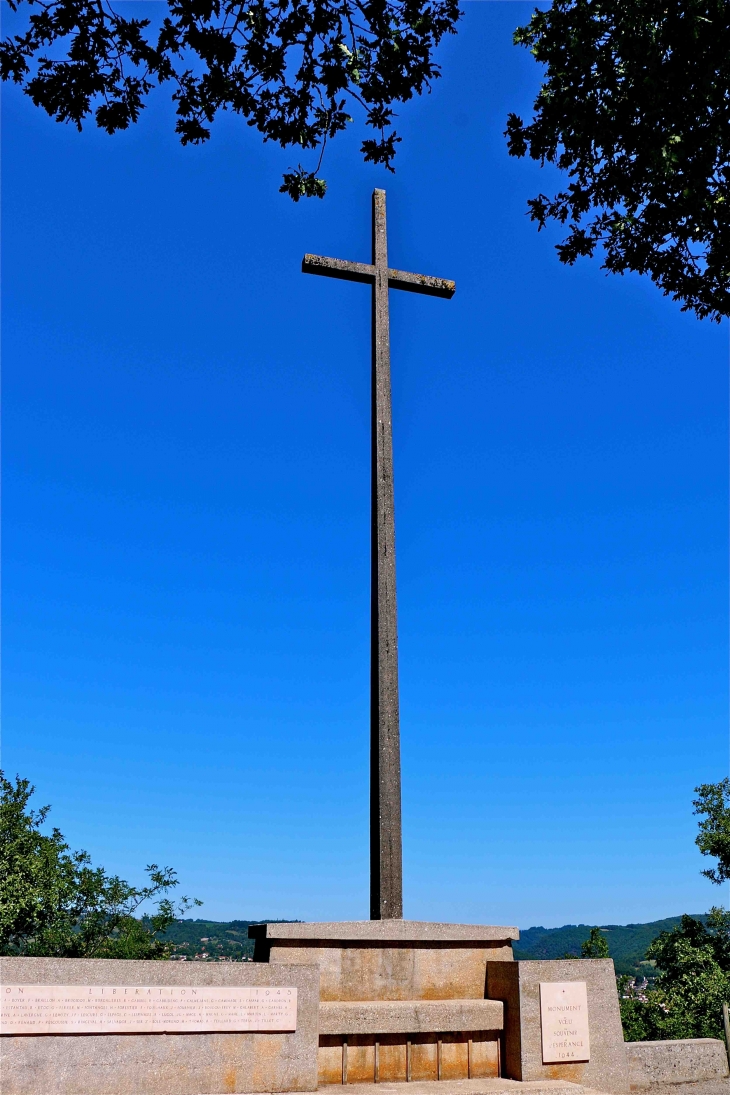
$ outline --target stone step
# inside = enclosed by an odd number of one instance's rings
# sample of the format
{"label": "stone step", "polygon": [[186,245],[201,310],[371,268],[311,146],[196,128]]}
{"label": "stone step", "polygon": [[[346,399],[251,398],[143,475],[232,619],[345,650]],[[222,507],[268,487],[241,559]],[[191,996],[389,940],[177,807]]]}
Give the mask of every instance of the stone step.
{"label": "stone step", "polygon": [[[529,1081],[525,1082],[507,1079],[487,1078],[487,1079],[427,1081],[414,1081],[406,1083],[392,1083],[333,1085],[320,1086],[320,1095],[585,1095],[586,1089],[578,1084],[565,1081]],[[594,1091],[590,1095],[598,1095]]]}
{"label": "stone step", "polygon": [[504,1029],[503,1001],[479,999],[454,999],[448,1000],[364,1001],[353,1002],[329,1001],[319,1002],[320,1035],[419,1033],[433,1033],[463,1031],[498,1031]]}

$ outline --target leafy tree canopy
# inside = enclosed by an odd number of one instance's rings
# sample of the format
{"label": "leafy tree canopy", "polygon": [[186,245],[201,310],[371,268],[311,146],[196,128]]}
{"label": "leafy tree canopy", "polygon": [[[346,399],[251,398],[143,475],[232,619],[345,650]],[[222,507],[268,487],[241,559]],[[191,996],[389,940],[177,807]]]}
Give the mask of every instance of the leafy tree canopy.
{"label": "leafy tree canopy", "polygon": [[574,951],[569,951],[562,954],[562,959],[597,958],[610,958],[608,943],[600,927],[594,927],[590,929],[588,938],[582,941],[580,945],[580,956]]}
{"label": "leafy tree canopy", "polygon": [[317,176],[326,142],[350,123],[349,104],[359,104],[376,135],[362,142],[364,158],[391,169],[399,138],[393,126],[394,106],[422,93],[439,74],[432,54],[445,33],[453,32],[459,16],[458,0],[165,0],[165,15],[154,29],[149,19],[121,16],[107,0],[7,0],[12,10],[28,12],[24,30],[0,42],[0,77],[20,84],[36,105],[58,120],[78,126],[92,115],[97,125],[111,134],[137,121],[151,91],[157,84],[170,84],[177,114],[176,130],[183,144],[205,142],[218,111],[229,110],[239,114],[267,140],[321,152],[314,172],[300,167],[285,174],[281,189],[297,201],[302,196],[323,196],[327,184]]}
{"label": "leafy tree canopy", "polygon": [[[711,909],[704,923],[686,914],[676,928],[661,933],[647,948],[646,958],[654,961],[659,972],[654,988],[647,991],[645,1000],[630,997],[620,1000],[625,1040],[642,1040],[723,1037],[722,1004],[730,999],[730,912],[716,907]],[[701,872],[717,885],[730,878],[730,779],[725,778],[717,783],[700,785],[694,789],[699,798],[694,800],[695,814],[704,815],[696,842],[702,853],[717,857],[718,867]]]}
{"label": "leafy tree canopy", "polygon": [[530,216],[542,229],[551,219],[568,226],[568,235],[557,248],[561,261],[571,264],[580,256],[592,256],[601,244],[604,269],[618,274],[629,270],[648,274],[663,291],[700,316],[717,320],[730,314],[730,0],[554,0],[549,9],[535,12],[528,24],[518,29],[514,41],[527,47],[545,68],[544,81],[534,105],[534,117],[529,124],[510,113],[506,132],[510,154],[554,163],[568,174],[567,187],[551,197],[541,194],[529,202]]}
{"label": "leafy tree canopy", "polygon": [[703,875],[718,885],[730,879],[730,779],[726,778],[717,783],[701,785],[695,789],[698,797],[693,803],[696,814],[705,816],[699,824],[700,831],[696,839],[696,843],[703,855],[714,856],[718,861],[717,867],[703,871]]}
{"label": "leafy tree canopy", "polygon": [[630,1041],[695,1038],[723,1038],[722,1004],[730,998],[730,913],[714,907],[707,916],[707,926],[689,916],[684,916],[680,925],[671,931],[663,932],[648,948],[646,958],[654,960],[660,972],[653,989],[647,991],[645,1000],[630,998],[620,1000],[625,1039]]}
{"label": "leafy tree canopy", "polygon": [[[166,958],[169,947],[160,937],[182,912],[202,902],[182,898],[176,906],[167,894],[179,884],[174,869],[151,864],[147,868],[150,884],[138,888],[91,865],[90,857],[83,851],[72,853],[57,827],[48,834],[40,831],[50,809],[46,806],[34,811],[28,805],[34,789],[27,780],[16,778],[15,784],[0,773],[0,954],[30,956],[127,958]],[[135,914],[144,902],[157,899],[156,910],[150,917],[138,918]]]}
{"label": "leafy tree canopy", "polygon": [[601,959],[610,957],[608,943],[606,938],[599,927],[592,927],[589,936],[581,945],[581,958],[588,959]]}

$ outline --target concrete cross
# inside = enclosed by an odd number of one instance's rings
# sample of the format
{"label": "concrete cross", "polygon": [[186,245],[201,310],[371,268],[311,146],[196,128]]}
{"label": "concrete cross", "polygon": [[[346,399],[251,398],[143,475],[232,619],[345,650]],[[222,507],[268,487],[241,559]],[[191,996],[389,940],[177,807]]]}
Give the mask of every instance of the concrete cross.
{"label": "concrete cross", "polygon": [[389,287],[451,299],[456,289],[453,281],[396,270],[388,267],[385,190],[376,189],[373,194],[372,217],[372,263],[368,264],[306,254],[301,269],[306,273],[366,283],[372,285],[372,416],[371,547],[371,733],[370,899],[372,920],[402,918],[401,770],[400,765],[396,582],[389,331]]}

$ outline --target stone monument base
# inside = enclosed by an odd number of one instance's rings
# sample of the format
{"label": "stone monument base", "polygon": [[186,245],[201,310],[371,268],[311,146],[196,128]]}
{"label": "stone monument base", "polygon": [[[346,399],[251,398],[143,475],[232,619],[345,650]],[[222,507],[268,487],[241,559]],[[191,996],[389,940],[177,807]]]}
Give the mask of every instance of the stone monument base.
{"label": "stone monument base", "polygon": [[320,970],[320,1027],[318,1080],[320,1085],[402,1082],[463,1081],[500,1077],[504,1010],[501,1001],[486,999],[487,964],[513,963],[512,942],[519,934],[515,927],[445,924],[396,920],[357,922],[253,925],[248,932],[255,941],[254,961],[276,964],[316,964]]}
{"label": "stone monument base", "polygon": [[710,1039],[660,1043],[623,1043],[613,963],[609,960],[513,961],[514,928],[390,921],[337,924],[275,924],[252,926],[257,962],[212,963],[0,958],[4,1026],[0,1041],[2,1095],[220,1095],[299,1092],[332,1095],[623,1095],[730,1095],[725,1043]]}

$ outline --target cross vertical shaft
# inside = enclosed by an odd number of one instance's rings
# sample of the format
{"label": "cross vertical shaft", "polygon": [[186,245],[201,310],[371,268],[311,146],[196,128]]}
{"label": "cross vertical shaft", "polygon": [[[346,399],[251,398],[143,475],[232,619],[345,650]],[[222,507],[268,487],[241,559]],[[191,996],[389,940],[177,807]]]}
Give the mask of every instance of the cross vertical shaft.
{"label": "cross vertical shaft", "polygon": [[388,271],[385,190],[375,190],[373,194],[372,259],[375,274],[372,286],[372,427],[371,554],[371,684],[370,729],[371,736],[370,837],[371,862],[370,919],[401,918],[403,914],[402,885],[401,783],[399,716],[397,622],[393,464],[389,329]]}
{"label": "cross vertical shaft", "polygon": [[373,194],[372,263],[368,264],[309,254],[303,256],[302,271],[308,273],[371,285],[372,302],[371,599],[371,701],[370,724],[371,763],[370,784],[370,915],[373,920],[403,918],[402,890],[401,781],[399,718],[394,499],[389,330],[389,288],[450,299],[455,293],[454,281],[388,268],[385,191],[376,189]]}

